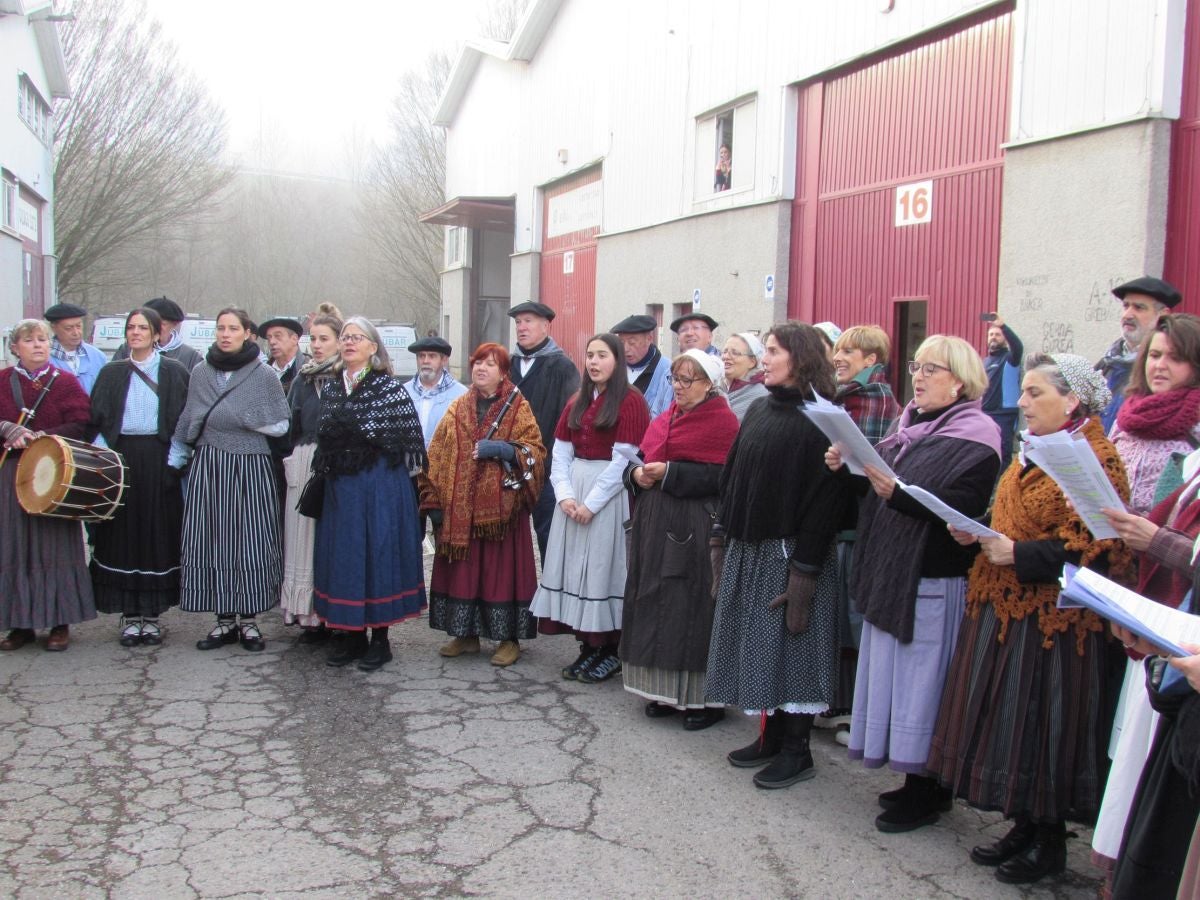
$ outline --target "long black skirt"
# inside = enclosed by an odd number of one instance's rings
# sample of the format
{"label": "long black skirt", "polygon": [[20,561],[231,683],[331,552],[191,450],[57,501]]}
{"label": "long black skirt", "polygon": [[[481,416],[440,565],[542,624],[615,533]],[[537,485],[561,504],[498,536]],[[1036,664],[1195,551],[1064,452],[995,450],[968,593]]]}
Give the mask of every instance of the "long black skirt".
{"label": "long black skirt", "polygon": [[122,435],[114,449],[121,453],[126,463],[124,501],[112,519],[97,523],[93,529],[94,547],[90,568],[97,610],[137,617],[156,617],[179,602],[180,560],[183,502],[179,480],[166,464],[167,448],[155,435]]}

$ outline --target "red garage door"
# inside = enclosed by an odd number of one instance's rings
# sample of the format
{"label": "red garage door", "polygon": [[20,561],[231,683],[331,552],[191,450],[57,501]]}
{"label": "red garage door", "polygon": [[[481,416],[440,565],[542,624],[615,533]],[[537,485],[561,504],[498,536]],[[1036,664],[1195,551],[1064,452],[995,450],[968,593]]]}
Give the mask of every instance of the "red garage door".
{"label": "red garage door", "polygon": [[1185,301],[1180,309],[1194,313],[1200,312],[1200,0],[1187,0],[1181,115],[1173,132],[1166,249],[1165,278],[1181,290]]}
{"label": "red garage door", "polygon": [[582,365],[587,338],[595,333],[595,296],[597,239],[602,223],[601,168],[597,167],[544,188],[542,251],[540,274],[540,299],[556,311],[551,330],[552,336],[577,365]]}
{"label": "red garage door", "polygon": [[957,334],[976,341],[982,337],[978,313],[996,308],[1003,153],[1001,146],[1007,134],[1011,52],[1010,7],[1002,6],[878,58],[801,89],[796,198],[793,213],[789,314],[810,321],[831,320],[841,326],[875,323],[890,331],[902,354],[907,339],[924,331]]}

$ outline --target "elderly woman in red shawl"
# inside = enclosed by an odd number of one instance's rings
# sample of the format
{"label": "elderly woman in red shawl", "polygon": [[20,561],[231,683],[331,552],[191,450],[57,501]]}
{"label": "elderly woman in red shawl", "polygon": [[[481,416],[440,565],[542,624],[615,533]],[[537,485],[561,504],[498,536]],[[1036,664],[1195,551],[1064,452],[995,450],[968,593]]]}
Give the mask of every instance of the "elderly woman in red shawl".
{"label": "elderly woman in red shawl", "polygon": [[708,538],[715,515],[721,469],[738,430],[738,420],[715,386],[722,372],[718,360],[694,349],[675,358],[671,370],[674,403],[651,423],[640,445],[644,463],[628,468],[625,478],[636,494],[620,648],[625,689],[647,699],[646,716],[663,717],[684,709],[684,729],[703,730],[723,718],[722,706],[705,707],[707,657],[714,612]]}

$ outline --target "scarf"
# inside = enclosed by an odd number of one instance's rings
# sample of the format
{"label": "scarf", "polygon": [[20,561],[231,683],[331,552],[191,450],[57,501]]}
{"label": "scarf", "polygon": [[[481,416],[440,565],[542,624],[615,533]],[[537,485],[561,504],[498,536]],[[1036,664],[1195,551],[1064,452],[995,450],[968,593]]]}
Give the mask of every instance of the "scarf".
{"label": "scarf", "polygon": [[258,346],[252,342],[246,341],[237,351],[227,352],[220,350],[216,343],[210,346],[205,358],[207,363],[213,368],[222,372],[231,372],[239,369],[259,358],[260,352]]}
{"label": "scarf", "polygon": [[421,381],[419,374],[415,375],[409,384],[420,399],[432,399],[451,388],[456,382],[449,370],[443,368],[441,376],[436,384],[431,388],[426,388]]}
{"label": "scarf", "polygon": [[1181,387],[1159,394],[1129,396],[1119,409],[1116,422],[1121,431],[1145,440],[1189,440],[1193,429],[1200,420],[1200,388],[1185,388]]}
{"label": "scarf", "polygon": [[645,355],[637,362],[633,364],[626,364],[629,370],[639,372],[649,366],[652,362],[656,362],[659,351],[657,347],[652,344]]}
{"label": "scarf", "polygon": [[512,360],[527,359],[532,359],[564,353],[551,336],[547,338],[531,350],[524,350],[518,345],[512,356]]}
{"label": "scarf", "polygon": [[39,389],[42,387],[41,378],[50,372],[53,366],[48,364],[36,373],[31,373],[26,370],[19,363],[14,366],[17,373],[33,383]]}
{"label": "scarf", "polygon": [[383,372],[371,371],[349,394],[340,379],[332,378],[323,388],[321,415],[317,433],[318,453],[313,465],[314,471],[335,475],[351,475],[370,469],[382,458],[390,469],[403,465],[408,473],[415,473],[425,465],[424,440],[415,408],[407,392],[397,380]]}
{"label": "scarf", "polygon": [[[451,561],[466,560],[472,538],[493,541],[503,540],[521,511],[532,507],[540,493],[544,474],[545,451],[531,406],[507,377],[501,383],[495,400],[480,421],[477,411],[482,396],[475,385],[453,401],[439,425],[430,444],[426,469],[419,477],[422,510],[441,509],[443,518],[437,541],[437,554]],[[533,461],[532,476],[520,491],[503,487],[505,470],[498,460],[475,460],[472,456],[476,442],[484,438],[514,392],[513,398],[491,439],[522,445],[530,451]],[[528,457],[518,452],[516,466],[521,474],[525,474]]]}
{"label": "scarf", "polygon": [[749,377],[745,379],[735,379],[728,384],[727,393],[731,394],[743,388],[756,384],[763,383],[766,373],[760,370],[749,373]]}
{"label": "scarf", "polygon": [[61,344],[57,338],[51,338],[50,353],[53,358],[67,362],[71,369],[72,373],[77,375],[79,371],[79,363],[80,353],[78,349],[74,351],[69,351],[63,348]]}
{"label": "scarf", "polygon": [[335,377],[332,368],[339,360],[339,356],[335,354],[328,359],[321,362],[311,359],[300,368],[299,374],[305,381],[315,384],[320,384]]}
{"label": "scarf", "polygon": [[894,458],[897,463],[903,458],[911,444],[936,431],[939,436],[977,442],[991,449],[1000,457],[1000,435],[997,427],[983,427],[982,401],[960,399],[931,418],[924,418],[911,400],[901,413],[897,428],[876,445],[880,453],[885,449],[895,448],[896,452]]}
{"label": "scarf", "polygon": [[724,463],[739,427],[738,420],[722,397],[712,394],[690,410],[681,411],[674,400],[667,410],[652,421],[640,443],[645,462],[664,462],[687,461],[720,465]]}
{"label": "scarf", "polygon": [[1130,348],[1123,337],[1113,343],[1103,357],[1095,364],[1094,369],[1107,376],[1110,371],[1117,368],[1130,368],[1136,360],[1138,348]]}
{"label": "scarf", "polygon": [[[1079,553],[1078,565],[1082,568],[1107,557],[1109,579],[1126,582],[1132,573],[1132,554],[1120,540],[1096,540],[1067,502],[1057,484],[1036,466],[1022,467],[1013,465],[1001,477],[996,491],[991,527],[1015,541],[1055,540],[1062,542],[1069,553]],[[1060,588],[1058,582],[1019,583],[1014,565],[994,565],[981,553],[976,559],[969,576],[966,613],[976,618],[985,604],[991,604],[1000,625],[998,640],[1004,642],[1010,620],[1021,620],[1030,615],[1037,616],[1045,650],[1053,647],[1055,636],[1074,629],[1077,653],[1082,654],[1087,633],[1103,631],[1103,621],[1093,612],[1081,609],[1060,609],[1056,606]],[[1089,418],[1081,429],[1122,500],[1128,500],[1129,488],[1123,465],[1114,446],[1107,440],[1099,418]]]}
{"label": "scarf", "polygon": [[171,351],[183,345],[183,341],[179,328],[171,331],[170,337],[166,343],[159,346],[159,349],[163,352]]}
{"label": "scarf", "polygon": [[[1181,532],[1194,540],[1200,535],[1200,501],[1196,491],[1200,486],[1200,473],[1195,473],[1191,480],[1182,485],[1151,510],[1147,517],[1154,524]],[[1139,557],[1139,574],[1137,592],[1167,606],[1178,608],[1191,585],[1190,577],[1156,561],[1149,553],[1141,553]]]}

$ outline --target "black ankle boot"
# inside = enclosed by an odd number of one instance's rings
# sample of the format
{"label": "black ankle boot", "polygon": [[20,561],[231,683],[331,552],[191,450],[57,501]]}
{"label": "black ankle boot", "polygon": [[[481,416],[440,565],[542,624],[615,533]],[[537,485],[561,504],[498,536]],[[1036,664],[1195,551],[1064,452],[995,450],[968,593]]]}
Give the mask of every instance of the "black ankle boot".
{"label": "black ankle boot", "polygon": [[771,761],[780,751],[782,739],[782,714],[761,715],[759,736],[753,743],[727,754],[727,759],[733,766],[743,768],[762,766]]}
{"label": "black ankle boot", "polygon": [[976,846],[970,852],[970,857],[975,863],[985,866],[998,866],[1024,851],[1033,841],[1036,829],[1032,821],[1024,817],[1018,817],[1008,833],[998,841],[992,844]]}
{"label": "black ankle boot", "polygon": [[903,788],[888,794],[895,800],[893,806],[877,816],[875,823],[878,830],[887,833],[903,833],[936,822],[940,812],[950,801],[950,792],[939,785],[934,778],[908,774]]}
{"label": "black ankle boot", "polygon": [[368,649],[368,639],[365,630],[348,632],[335,642],[326,661],[326,665],[332,667],[342,667],[354,661],[364,657]]}
{"label": "black ankle boot", "polygon": [[1023,884],[1035,882],[1048,875],[1062,873],[1065,869],[1066,854],[1065,837],[1065,823],[1060,821],[1052,824],[1036,824],[1032,841],[1024,851],[1014,856],[999,866],[996,871],[996,879],[1007,884]]}
{"label": "black ankle boot", "polygon": [[756,787],[766,789],[783,788],[815,776],[815,769],[809,746],[809,740],[813,714],[795,714],[776,711],[773,716],[782,718],[780,751],[773,761],[753,777]]}
{"label": "black ankle boot", "polygon": [[358,663],[359,671],[375,671],[393,659],[387,629],[373,629],[369,648]]}

